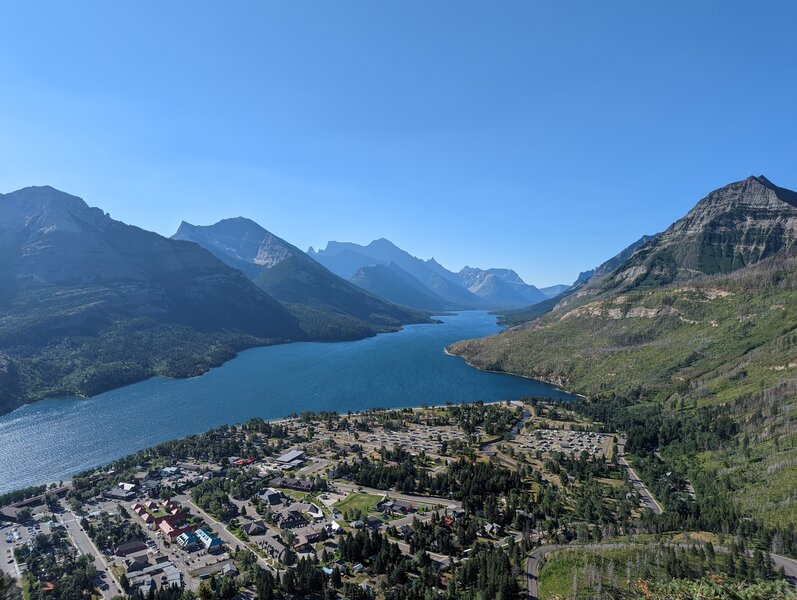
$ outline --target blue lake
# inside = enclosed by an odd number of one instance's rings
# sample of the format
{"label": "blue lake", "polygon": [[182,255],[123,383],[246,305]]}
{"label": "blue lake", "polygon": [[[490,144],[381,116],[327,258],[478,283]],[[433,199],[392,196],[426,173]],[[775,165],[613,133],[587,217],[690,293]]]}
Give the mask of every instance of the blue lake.
{"label": "blue lake", "polygon": [[405,407],[464,402],[515,399],[525,396],[568,397],[566,393],[544,383],[502,374],[481,372],[468,366],[463,360],[444,354],[444,348],[453,341],[498,333],[495,317],[477,310],[442,317],[443,324],[407,326],[403,331],[354,342],[328,343],[300,343],[252,349],[198,378],[178,380],[155,378],[86,399],[68,398],[41,401],[0,417],[0,491],[64,479],[84,469],[99,466],[146,447],[224,424],[239,423],[256,416],[274,419],[305,411],[356,411],[376,407]]}

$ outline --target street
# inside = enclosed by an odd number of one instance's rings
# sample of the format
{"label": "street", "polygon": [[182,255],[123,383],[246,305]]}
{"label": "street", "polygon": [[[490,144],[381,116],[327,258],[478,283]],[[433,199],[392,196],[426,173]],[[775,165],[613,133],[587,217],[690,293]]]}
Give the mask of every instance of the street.
{"label": "street", "polygon": [[62,515],[61,519],[65,529],[73,544],[81,555],[88,555],[93,557],[98,573],[105,575],[101,577],[105,584],[107,584],[107,589],[101,589],[102,596],[104,600],[109,600],[115,596],[124,595],[121,587],[111,571],[105,558],[97,548],[80,525],[78,517],[71,511],[67,510]]}

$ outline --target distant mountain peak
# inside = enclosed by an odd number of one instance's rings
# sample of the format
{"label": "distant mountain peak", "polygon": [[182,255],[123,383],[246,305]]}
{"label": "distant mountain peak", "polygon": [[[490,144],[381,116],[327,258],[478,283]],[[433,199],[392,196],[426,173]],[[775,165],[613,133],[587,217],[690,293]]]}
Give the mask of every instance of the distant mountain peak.
{"label": "distant mountain peak", "polygon": [[173,238],[192,241],[214,252],[220,258],[227,256],[251,265],[268,268],[273,267],[291,256],[304,255],[298,249],[273,234],[254,221],[244,217],[235,217],[221,220],[211,226],[197,226],[183,221]]}

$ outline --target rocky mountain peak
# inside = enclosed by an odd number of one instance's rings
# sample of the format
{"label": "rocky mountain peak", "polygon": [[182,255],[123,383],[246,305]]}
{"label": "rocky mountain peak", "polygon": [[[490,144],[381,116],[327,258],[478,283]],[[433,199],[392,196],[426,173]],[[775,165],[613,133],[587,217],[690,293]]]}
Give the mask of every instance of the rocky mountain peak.
{"label": "rocky mountain peak", "polygon": [[273,267],[289,257],[302,254],[300,251],[251,220],[243,217],[236,217],[222,220],[210,226],[198,226],[183,222],[173,237],[194,242],[209,249],[219,256],[225,255],[247,263],[267,268]]}

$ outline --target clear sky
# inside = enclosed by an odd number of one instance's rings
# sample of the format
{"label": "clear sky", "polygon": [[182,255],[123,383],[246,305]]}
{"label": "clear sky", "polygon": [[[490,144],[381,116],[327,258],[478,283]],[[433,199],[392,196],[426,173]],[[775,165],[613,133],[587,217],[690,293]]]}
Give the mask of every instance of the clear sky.
{"label": "clear sky", "polygon": [[422,258],[435,257],[446,266],[511,267],[537,286],[570,281],[642,235],[663,229],[714,187],[762,173],[779,185],[797,189],[797,2],[772,1],[566,2],[366,1],[107,2],[4,2],[0,20],[0,192],[46,183],[80,196],[124,221],[171,236],[182,220],[205,225],[228,216],[247,216],[302,248],[335,239],[362,243],[384,236]]}

